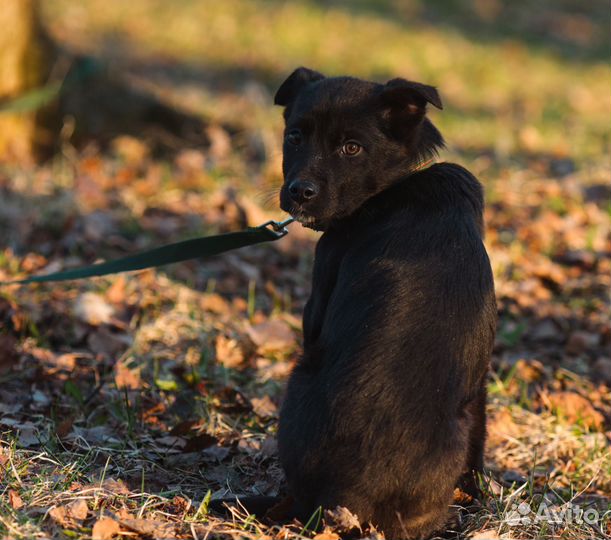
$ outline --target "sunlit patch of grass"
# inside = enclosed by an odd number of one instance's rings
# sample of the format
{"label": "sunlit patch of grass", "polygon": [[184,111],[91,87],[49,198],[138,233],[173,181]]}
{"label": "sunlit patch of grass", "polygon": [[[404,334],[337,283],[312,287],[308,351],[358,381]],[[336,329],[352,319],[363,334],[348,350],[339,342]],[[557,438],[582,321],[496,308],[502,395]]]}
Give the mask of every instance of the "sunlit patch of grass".
{"label": "sunlit patch of grass", "polygon": [[[433,115],[451,143],[466,149],[491,147],[501,154],[549,152],[553,155],[568,155],[580,161],[600,155],[608,141],[607,119],[611,110],[610,103],[597,97],[606,94],[606,67],[602,62],[566,61],[542,48],[528,47],[510,38],[480,42],[448,25],[434,25],[418,17],[425,3],[411,2],[411,14],[402,19],[385,15],[383,9],[352,10],[346,5],[324,6],[314,2],[273,2],[258,0],[242,0],[187,2],[172,5],[155,0],[136,0],[127,4],[114,1],[90,0],[78,7],[64,0],[58,0],[47,6],[51,27],[70,28],[73,39],[86,35],[81,45],[94,50],[110,36],[120,36],[118,46],[135,55],[147,54],[169,56],[183,62],[186,70],[200,71],[200,86],[207,88],[199,105],[214,117],[250,119],[279,126],[279,115],[272,111],[270,96],[253,99],[248,107],[251,113],[244,117],[240,81],[245,73],[270,89],[295,66],[305,64],[329,74],[347,73],[381,80],[399,75],[439,85],[447,105],[444,112]],[[221,80],[235,79],[232,111],[226,96],[216,91]]]}
{"label": "sunlit patch of grass", "polygon": [[[485,530],[491,535],[507,535],[499,537],[514,538],[517,534],[520,538],[529,539],[555,537],[574,540],[593,537],[607,538],[606,533],[609,522],[609,506],[592,499],[586,500],[578,493],[554,488],[547,479],[537,485],[534,480],[539,474],[535,467],[530,469],[523,483],[515,483],[508,487],[501,486],[490,478],[483,478],[481,483],[486,497],[485,507],[468,517],[467,529],[476,532]],[[591,522],[583,520],[585,511],[595,511],[599,519]]]}

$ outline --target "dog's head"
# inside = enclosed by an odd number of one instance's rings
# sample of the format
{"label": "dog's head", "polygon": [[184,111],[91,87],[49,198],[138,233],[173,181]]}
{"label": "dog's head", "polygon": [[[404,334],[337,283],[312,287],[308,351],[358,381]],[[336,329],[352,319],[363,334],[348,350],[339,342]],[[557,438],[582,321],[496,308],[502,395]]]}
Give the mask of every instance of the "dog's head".
{"label": "dog's head", "polygon": [[410,172],[413,168],[433,155],[444,144],[441,135],[425,116],[427,103],[442,109],[440,97],[434,87],[401,79],[394,79],[383,85],[348,77],[328,78],[318,72],[305,68],[298,68],[288,77],[276,92],[274,103],[285,107],[285,127],[283,157],[284,182],[280,194],[280,206],[306,226],[323,231],[333,222],[349,216],[367,200]]}

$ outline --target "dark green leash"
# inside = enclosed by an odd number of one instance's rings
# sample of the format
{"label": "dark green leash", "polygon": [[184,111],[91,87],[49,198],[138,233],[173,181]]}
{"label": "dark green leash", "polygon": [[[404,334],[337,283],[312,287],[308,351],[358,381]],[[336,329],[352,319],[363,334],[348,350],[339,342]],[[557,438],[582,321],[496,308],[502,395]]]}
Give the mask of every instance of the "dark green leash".
{"label": "dark green leash", "polygon": [[281,222],[269,221],[259,226],[240,231],[212,236],[196,238],[162,246],[118,259],[65,271],[31,277],[26,279],[0,282],[0,285],[39,283],[54,282],[72,280],[138,270],[199,258],[208,257],[235,249],[265,242],[278,240],[288,234],[286,226],[293,222],[293,217]]}

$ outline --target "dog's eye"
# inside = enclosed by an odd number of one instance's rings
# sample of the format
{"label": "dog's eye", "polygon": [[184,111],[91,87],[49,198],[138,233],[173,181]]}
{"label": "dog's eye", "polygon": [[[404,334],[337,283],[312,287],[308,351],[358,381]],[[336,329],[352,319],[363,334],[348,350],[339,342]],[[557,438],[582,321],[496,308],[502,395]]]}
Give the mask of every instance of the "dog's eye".
{"label": "dog's eye", "polygon": [[301,144],[302,139],[302,135],[300,131],[300,130],[295,129],[287,133],[285,138],[287,142],[293,145],[297,145]]}
{"label": "dog's eye", "polygon": [[355,156],[359,154],[362,150],[362,146],[358,143],[354,141],[348,141],[342,146],[341,151],[344,155],[351,156]]}

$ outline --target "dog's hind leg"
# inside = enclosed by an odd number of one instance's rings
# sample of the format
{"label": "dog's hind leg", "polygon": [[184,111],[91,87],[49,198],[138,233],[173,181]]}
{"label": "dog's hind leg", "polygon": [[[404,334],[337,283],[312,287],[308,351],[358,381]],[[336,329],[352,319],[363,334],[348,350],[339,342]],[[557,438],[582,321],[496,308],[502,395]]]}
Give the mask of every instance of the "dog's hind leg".
{"label": "dog's hind leg", "polygon": [[483,472],[484,466],[484,451],[486,435],[486,388],[484,383],[477,396],[466,406],[467,414],[471,420],[471,424],[469,434],[469,447],[466,466],[467,470],[463,475],[459,483],[460,489],[472,497],[478,499],[481,493],[479,488],[477,474]]}

